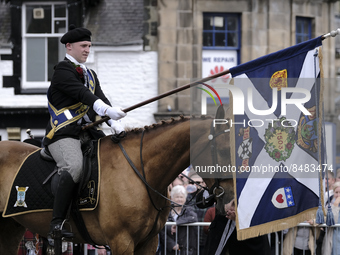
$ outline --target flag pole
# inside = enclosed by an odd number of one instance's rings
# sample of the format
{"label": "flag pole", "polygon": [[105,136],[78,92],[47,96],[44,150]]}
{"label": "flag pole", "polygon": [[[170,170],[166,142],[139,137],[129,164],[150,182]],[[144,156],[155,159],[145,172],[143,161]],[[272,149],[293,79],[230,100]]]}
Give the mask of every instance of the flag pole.
{"label": "flag pole", "polygon": [[339,28],[335,30],[333,30],[330,32],[322,36],[322,39],[325,39],[329,37],[334,37],[340,34],[340,28]]}
{"label": "flag pole", "polygon": [[[229,69],[228,69],[221,72],[215,74],[196,81],[191,83],[186,84],[182,86],[169,91],[149,99],[131,106],[121,110],[126,113],[137,108],[145,105],[163,98],[167,96],[171,95],[184,90],[198,85],[211,80],[230,73]],[[109,120],[110,118],[106,116],[99,120],[94,122],[87,125],[82,128],[84,130],[97,125]]]}

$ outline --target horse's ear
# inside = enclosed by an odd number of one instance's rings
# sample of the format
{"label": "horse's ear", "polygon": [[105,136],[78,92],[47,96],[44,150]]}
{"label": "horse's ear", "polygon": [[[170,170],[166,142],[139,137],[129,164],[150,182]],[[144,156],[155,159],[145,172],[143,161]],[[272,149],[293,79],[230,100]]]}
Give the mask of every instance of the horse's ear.
{"label": "horse's ear", "polygon": [[215,119],[224,119],[225,115],[225,111],[223,105],[220,105],[217,110],[216,112]]}

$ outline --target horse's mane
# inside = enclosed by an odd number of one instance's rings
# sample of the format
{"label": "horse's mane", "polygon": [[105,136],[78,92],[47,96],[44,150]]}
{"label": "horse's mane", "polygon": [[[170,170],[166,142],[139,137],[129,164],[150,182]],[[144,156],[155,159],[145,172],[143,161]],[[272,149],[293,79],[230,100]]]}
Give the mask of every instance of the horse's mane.
{"label": "horse's mane", "polygon": [[135,133],[137,134],[143,132],[143,131],[154,130],[160,127],[162,127],[176,124],[180,122],[184,122],[193,119],[209,119],[213,117],[206,115],[197,116],[194,115],[190,116],[186,116],[180,115],[179,118],[173,118],[173,117],[167,120],[161,120],[160,122],[149,125],[147,125],[143,127],[131,128],[127,127],[125,130],[125,132],[130,133]]}

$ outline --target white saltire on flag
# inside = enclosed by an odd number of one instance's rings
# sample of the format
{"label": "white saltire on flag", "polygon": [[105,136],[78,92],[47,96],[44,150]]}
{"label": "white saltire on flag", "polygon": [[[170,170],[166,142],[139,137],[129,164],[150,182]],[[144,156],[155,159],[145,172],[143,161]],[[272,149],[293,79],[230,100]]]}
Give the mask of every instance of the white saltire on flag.
{"label": "white saltire on flag", "polygon": [[[316,212],[319,202],[319,182],[318,137],[317,124],[319,120],[316,110],[319,104],[320,85],[318,79],[320,72],[318,55],[322,41],[321,36],[314,39],[265,56],[230,69],[232,75],[234,79],[234,85],[242,90],[246,98],[244,115],[234,115],[233,123],[236,153],[234,160],[234,164],[238,170],[248,167],[249,172],[237,172],[236,177],[237,221],[238,238],[243,239],[288,228],[307,219],[307,213]],[[302,105],[312,114],[306,116],[295,104],[287,104],[286,115],[281,114],[281,95],[284,87],[293,88],[292,92],[285,95],[289,100],[303,98],[304,94],[295,92],[295,88],[302,88],[311,93],[311,98]],[[272,113],[264,116],[259,115],[248,107],[249,91],[252,91],[252,104],[256,110],[266,110],[271,108],[273,103],[273,88],[277,88],[277,107]]]}

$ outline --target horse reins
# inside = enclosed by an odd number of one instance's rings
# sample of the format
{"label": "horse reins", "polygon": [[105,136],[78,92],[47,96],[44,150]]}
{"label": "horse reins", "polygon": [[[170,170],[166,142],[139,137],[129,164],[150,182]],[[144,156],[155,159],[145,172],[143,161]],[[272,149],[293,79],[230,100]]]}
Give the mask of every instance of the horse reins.
{"label": "horse reins", "polygon": [[[123,154],[131,167],[144,184],[146,187],[149,198],[153,206],[158,212],[153,226],[149,234],[151,233],[156,226],[160,214],[166,206],[162,208],[158,208],[155,204],[150,193],[150,190],[157,194],[172,204],[176,206],[184,206],[173,201],[156,190],[152,187],[150,185],[146,180],[146,178],[142,154],[143,147],[144,129],[142,132],[140,146],[140,158],[142,175],[138,170],[128,155],[126,151],[120,142],[121,139],[117,139],[117,136],[112,136],[111,139],[113,142],[118,144]],[[213,122],[208,137],[209,141],[202,151],[197,155],[199,156],[206,148],[211,143],[211,151],[213,163],[217,162],[216,147],[216,142],[215,138],[225,133],[230,132],[230,129],[223,130],[215,135],[213,124]],[[218,198],[224,194],[224,189],[219,184],[219,179],[215,178],[215,182],[213,186],[209,189],[198,184],[198,185],[206,190],[211,194],[208,198],[211,198],[211,196]],[[216,189],[220,189],[223,191],[219,194],[216,194]],[[182,175],[189,179],[195,183],[193,180],[183,174]],[[202,201],[195,204],[201,203],[205,203],[205,201]],[[207,199],[203,197],[203,200]]]}
{"label": "horse reins", "polygon": [[157,208],[155,204],[152,199],[149,189],[150,189],[157,194],[167,200],[173,203],[178,205],[179,206],[183,206],[172,201],[168,198],[152,187],[150,185],[146,180],[145,175],[144,166],[142,156],[142,148],[143,144],[144,130],[142,132],[140,150],[140,154],[141,166],[143,175],[140,174],[140,173],[128,155],[126,151],[120,142],[117,142],[112,139],[114,142],[118,144],[123,154],[130,165],[139,178],[140,178],[145,185],[146,186],[149,197],[154,207],[157,211],[161,211],[164,209],[162,208]]}
{"label": "horse reins", "polygon": [[[159,192],[152,187],[150,185],[146,180],[143,160],[142,153],[143,146],[144,130],[142,132],[140,146],[140,155],[141,169],[143,174],[142,176],[128,155],[126,151],[120,142],[120,139],[116,139],[112,135],[112,141],[118,144],[123,154],[130,165],[139,178],[140,178],[146,187],[149,198],[154,208],[160,212],[165,208],[158,208],[155,204],[150,194],[150,190],[157,194],[168,201],[177,206],[183,206],[174,202],[170,199]],[[202,153],[203,153],[208,145],[211,144],[211,151],[213,163],[217,162],[216,146],[216,142],[215,138],[225,133],[230,132],[230,129],[222,130],[216,134],[212,123],[210,131],[208,138],[209,141],[205,147],[201,151],[196,158]],[[202,188],[210,192],[209,193],[218,198],[224,194],[224,189],[219,184],[219,179],[215,178],[215,184],[209,189],[198,184]],[[221,189],[223,191],[218,194],[216,192],[217,189]],[[186,178],[191,179],[187,175]],[[190,180],[195,182],[192,179]]]}
{"label": "horse reins", "polygon": [[147,241],[151,236],[152,231],[155,229],[158,221],[159,216],[163,209],[167,207],[167,206],[160,208],[157,207],[152,199],[149,188],[150,189],[157,194],[163,198],[178,206],[183,206],[179,204],[174,202],[167,197],[162,194],[158,191],[156,190],[152,187],[150,185],[146,180],[142,155],[143,141],[144,133],[144,129],[142,132],[140,147],[140,154],[141,166],[143,175],[140,174],[140,173],[128,155],[126,151],[120,142],[120,139],[117,139],[112,136],[111,140],[119,145],[120,148],[123,154],[130,165],[134,171],[137,175],[142,181],[145,184],[149,198],[153,206],[157,211],[158,212],[154,223],[149,233],[146,238]]}

